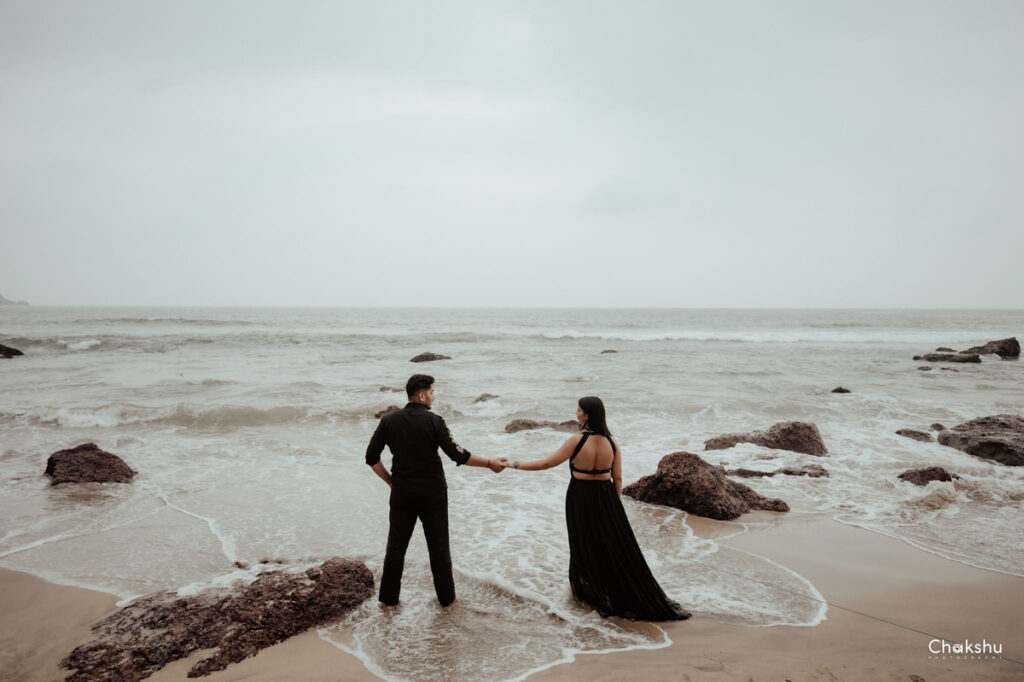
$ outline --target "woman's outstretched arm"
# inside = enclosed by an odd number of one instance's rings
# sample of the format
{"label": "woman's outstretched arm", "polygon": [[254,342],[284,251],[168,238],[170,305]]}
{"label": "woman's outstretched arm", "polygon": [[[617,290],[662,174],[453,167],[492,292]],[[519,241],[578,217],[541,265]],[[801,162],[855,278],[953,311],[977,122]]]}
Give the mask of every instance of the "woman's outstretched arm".
{"label": "woman's outstretched arm", "polygon": [[529,471],[534,471],[552,468],[559,465],[565,461],[571,456],[574,449],[579,440],[583,436],[572,436],[563,443],[554,453],[543,459],[525,462],[513,461],[509,464],[512,468]]}

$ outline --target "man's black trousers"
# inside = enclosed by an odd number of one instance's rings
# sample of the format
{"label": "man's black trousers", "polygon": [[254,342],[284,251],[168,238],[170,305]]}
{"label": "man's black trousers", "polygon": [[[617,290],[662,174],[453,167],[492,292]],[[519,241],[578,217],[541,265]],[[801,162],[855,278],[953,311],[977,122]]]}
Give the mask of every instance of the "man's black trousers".
{"label": "man's black trousers", "polygon": [[391,605],[398,604],[406,551],[414,529],[417,518],[421,520],[428,551],[436,594],[443,607],[455,600],[455,593],[449,542],[447,503],[447,488],[445,483],[393,481],[390,497],[390,526],[378,601]]}

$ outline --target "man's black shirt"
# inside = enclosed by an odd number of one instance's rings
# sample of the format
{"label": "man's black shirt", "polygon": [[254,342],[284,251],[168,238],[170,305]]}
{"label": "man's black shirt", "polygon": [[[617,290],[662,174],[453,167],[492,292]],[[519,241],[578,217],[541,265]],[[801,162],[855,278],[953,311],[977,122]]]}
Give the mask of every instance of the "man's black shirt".
{"label": "man's black shirt", "polygon": [[457,465],[465,464],[472,454],[455,442],[443,418],[421,403],[409,402],[404,408],[383,416],[368,445],[365,457],[366,463],[371,466],[380,461],[384,445],[388,446],[393,455],[391,477],[396,480],[415,479],[433,479],[444,483],[445,479],[442,464],[437,451],[439,446]]}

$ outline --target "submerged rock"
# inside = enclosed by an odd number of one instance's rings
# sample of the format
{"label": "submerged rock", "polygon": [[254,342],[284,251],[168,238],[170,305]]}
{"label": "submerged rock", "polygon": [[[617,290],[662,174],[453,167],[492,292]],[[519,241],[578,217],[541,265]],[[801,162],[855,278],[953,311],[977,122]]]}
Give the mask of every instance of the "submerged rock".
{"label": "submerged rock", "polygon": [[396,405],[391,405],[386,408],[375,413],[374,417],[378,419],[390,413],[398,411],[403,408]]}
{"label": "submerged rock", "polygon": [[786,467],[777,469],[773,471],[761,471],[742,468],[727,470],[725,474],[743,477],[770,477],[779,474],[785,475],[806,476],[811,478],[824,477],[830,477],[829,472],[821,466],[816,464],[812,464],[799,467]]}
{"label": "submerged rock", "polygon": [[81,482],[107,482],[130,483],[136,472],[118,456],[101,449],[94,443],[86,443],[73,448],[57,451],[49,456],[44,474],[53,478],[51,485]]}
{"label": "submerged rock", "polygon": [[916,368],[921,371],[931,371],[933,367],[927,366],[920,366]]}
{"label": "submerged rock", "polygon": [[937,440],[941,444],[955,448],[975,456],[992,460],[1010,466],[1024,466],[1024,418],[1016,415],[1003,414],[978,418],[939,432]]}
{"label": "submerged rock", "polygon": [[931,434],[913,429],[898,429],[895,433],[899,435],[923,442],[932,442],[933,440]]}
{"label": "submerged rock", "polygon": [[1014,337],[1004,339],[991,341],[981,346],[975,346],[959,352],[962,354],[995,354],[1002,358],[1018,358],[1020,355],[1020,345],[1018,340]]}
{"label": "submerged rock", "polygon": [[196,650],[216,648],[209,656],[198,661],[188,672],[188,677],[203,676],[254,655],[263,649],[309,628],[337,619],[369,598],[374,592],[374,576],[363,563],[335,557],[301,573],[264,572],[253,583],[240,587],[214,588],[192,596],[180,597],[172,590],[137,599],[91,627],[98,637],[93,641],[76,647],[59,665],[72,673],[65,679],[72,682],[99,680],[136,681],[148,677],[170,662],[187,657]]}
{"label": "submerged rock", "polygon": [[746,485],[729,480],[723,467],[711,465],[696,454],[685,452],[677,452],[662,457],[655,474],[643,477],[638,481],[623,488],[623,493],[640,501],[674,507],[701,516],[722,520],[734,519],[752,510],[789,511],[788,505],[780,499],[771,499],[761,496]]}
{"label": "submerged rock", "polygon": [[618,353],[618,351],[614,349],[605,349],[601,351],[601,354],[607,354]]}
{"label": "submerged rock", "polygon": [[514,419],[505,425],[505,431],[509,433],[514,433],[525,430],[532,430],[544,428],[551,428],[559,431],[570,432],[580,432],[579,424],[574,420],[569,420],[561,422],[547,421],[540,421],[528,419]]}
{"label": "submerged rock", "polygon": [[948,352],[953,353],[958,352],[955,349],[943,346],[941,346],[937,348],[936,347],[935,352]]}
{"label": "submerged rock", "polygon": [[24,355],[22,351],[15,348],[0,344],[0,357],[7,358]]}
{"label": "submerged rock", "polygon": [[748,442],[774,449],[781,449],[813,455],[827,455],[827,449],[815,424],[806,422],[792,421],[776,423],[766,431],[758,430],[750,433],[736,434],[728,434],[705,440],[705,450],[718,450],[730,448],[741,442]]}
{"label": "submerged rock", "polygon": [[851,391],[844,387],[840,386],[835,388],[830,392],[835,393],[839,393],[841,394],[846,393],[851,393]]}
{"label": "submerged rock", "polygon": [[495,399],[498,399],[500,396],[493,394],[487,393],[483,393],[473,400],[473,404],[484,402]]}
{"label": "submerged rock", "polygon": [[979,354],[955,354],[933,353],[917,356],[913,356],[913,360],[922,360],[930,362],[979,363],[982,361]]}
{"label": "submerged rock", "polygon": [[411,362],[423,362],[447,359],[452,359],[448,356],[447,356],[430,352],[424,352],[410,359]]}
{"label": "submerged rock", "polygon": [[934,423],[930,425],[930,429],[937,431],[943,431],[947,428],[946,427],[940,423]]}
{"label": "submerged rock", "polygon": [[928,468],[908,470],[899,475],[898,478],[920,486],[924,486],[931,481],[935,480],[940,481],[951,481],[961,477],[950,473],[942,467],[930,467]]}

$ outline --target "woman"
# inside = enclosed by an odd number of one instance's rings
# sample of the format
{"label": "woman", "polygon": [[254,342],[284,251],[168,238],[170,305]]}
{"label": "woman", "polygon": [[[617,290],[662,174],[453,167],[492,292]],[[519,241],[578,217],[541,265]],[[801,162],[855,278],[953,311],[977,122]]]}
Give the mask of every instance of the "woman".
{"label": "woman", "polygon": [[621,457],[607,427],[603,402],[598,397],[583,397],[578,402],[577,417],[582,433],[571,437],[553,454],[542,460],[524,462],[512,461],[510,467],[532,472],[554,467],[569,459],[571,476],[566,496],[566,518],[570,551],[569,579],[574,597],[589,604],[604,617],[615,616],[648,621],[683,620],[692,615],[667,597],[653,576],[632,531],[620,500],[622,482]]}

